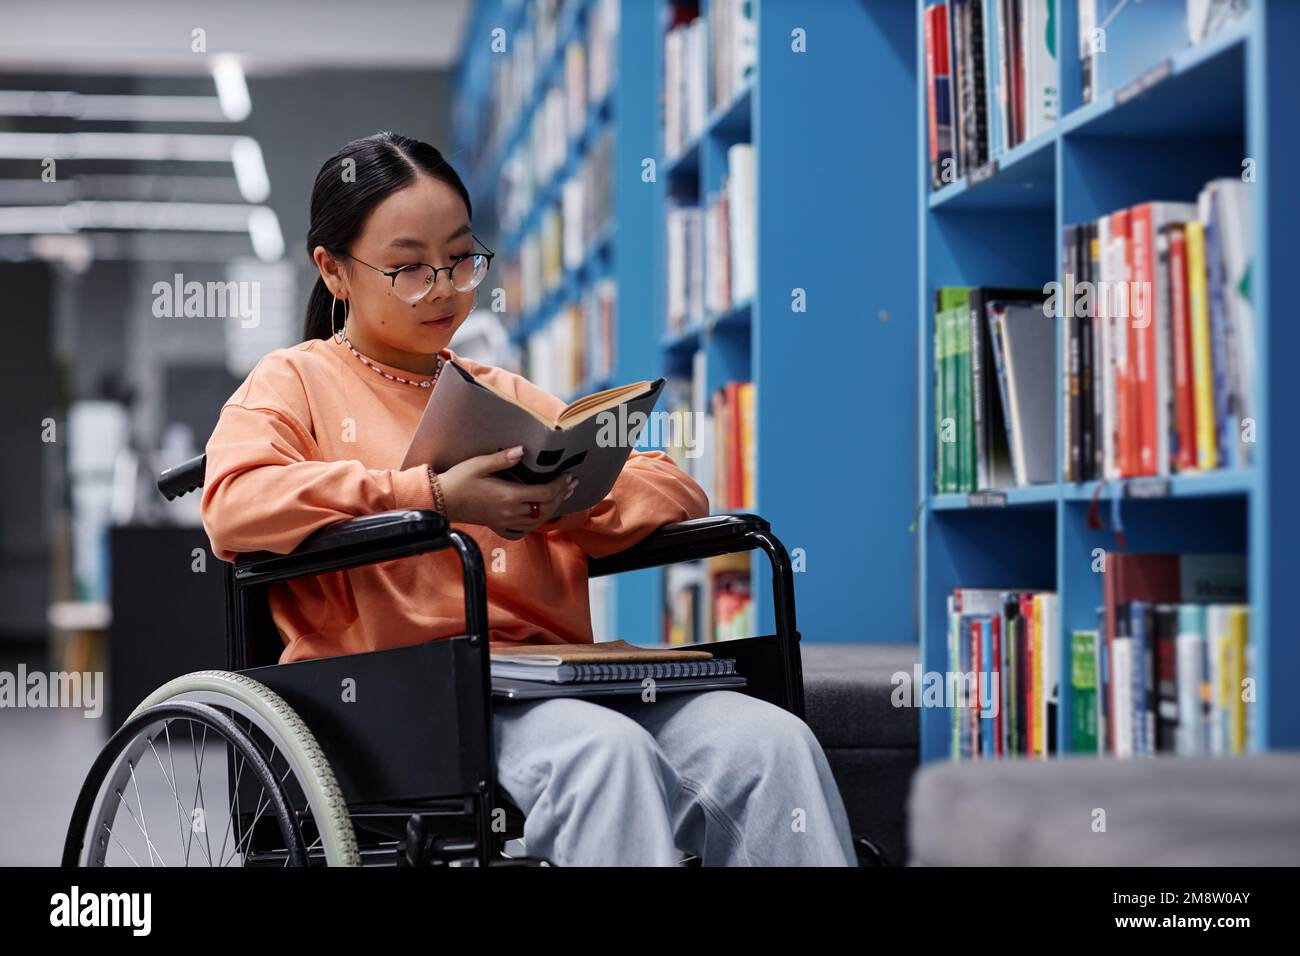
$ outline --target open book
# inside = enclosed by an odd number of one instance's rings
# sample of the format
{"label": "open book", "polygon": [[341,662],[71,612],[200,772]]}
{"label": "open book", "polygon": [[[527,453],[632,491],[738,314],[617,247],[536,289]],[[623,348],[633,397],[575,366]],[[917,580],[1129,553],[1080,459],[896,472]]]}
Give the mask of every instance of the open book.
{"label": "open book", "polygon": [[494,476],[527,484],[544,484],[569,471],[581,481],[572,496],[559,507],[556,517],[589,508],[604,499],[612,488],[665,384],[665,379],[636,382],[584,396],[567,405],[553,422],[475,376],[452,360],[444,364],[401,467],[427,464],[442,472],[469,458],[523,445],[524,456],[511,468],[498,472]]}

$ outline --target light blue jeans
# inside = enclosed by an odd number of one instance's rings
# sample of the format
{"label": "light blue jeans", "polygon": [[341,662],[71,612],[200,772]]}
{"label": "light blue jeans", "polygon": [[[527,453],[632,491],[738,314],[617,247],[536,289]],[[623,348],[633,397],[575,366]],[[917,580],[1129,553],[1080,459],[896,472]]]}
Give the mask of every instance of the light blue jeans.
{"label": "light blue jeans", "polygon": [[524,852],[562,866],[664,866],[679,863],[681,849],[698,855],[705,866],[857,866],[844,805],[822,748],[806,723],[778,706],[735,691],[660,694],[652,703],[635,696],[600,699],[556,698],[533,701],[493,701],[499,784],[525,814]]}

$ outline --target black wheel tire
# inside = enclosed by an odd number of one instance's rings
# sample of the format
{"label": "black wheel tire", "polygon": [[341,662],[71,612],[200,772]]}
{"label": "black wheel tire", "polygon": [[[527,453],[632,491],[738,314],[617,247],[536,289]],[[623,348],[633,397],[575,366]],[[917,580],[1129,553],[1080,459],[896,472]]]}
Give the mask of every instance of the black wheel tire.
{"label": "black wheel tire", "polygon": [[187,701],[168,701],[138,711],[116,731],[96,759],[82,786],[75,804],[66,839],[62,861],[64,867],[101,865],[104,857],[100,854],[97,861],[83,861],[87,832],[103,784],[125,750],[136,741],[145,729],[161,720],[185,719],[208,726],[219,733],[240,752],[269,796],[269,809],[274,813],[288,856],[288,865],[306,866],[307,856],[301,833],[282,786],[264,757],[248,735],[229,717],[210,705]]}

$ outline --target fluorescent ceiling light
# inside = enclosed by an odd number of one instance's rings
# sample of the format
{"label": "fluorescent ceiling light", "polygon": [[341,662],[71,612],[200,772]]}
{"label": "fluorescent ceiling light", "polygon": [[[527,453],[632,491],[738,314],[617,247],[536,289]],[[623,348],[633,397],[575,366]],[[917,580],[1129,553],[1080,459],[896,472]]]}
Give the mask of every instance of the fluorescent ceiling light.
{"label": "fluorescent ceiling light", "polygon": [[86,94],[70,91],[40,91],[0,90],[0,116],[21,117],[59,117],[96,121],[171,122],[230,122],[218,99],[212,96],[128,95]]}
{"label": "fluorescent ceiling light", "polygon": [[285,248],[283,236],[275,213],[269,207],[255,206],[249,212],[247,224],[251,242],[255,253],[261,261],[270,262],[279,261],[283,256]]}
{"label": "fluorescent ceiling light", "polygon": [[241,193],[250,203],[265,201],[270,191],[269,181],[259,144],[252,137],[212,134],[86,132],[60,134],[11,132],[0,134],[0,159],[77,159],[163,161],[230,162]]}
{"label": "fluorescent ceiling light", "polygon": [[231,156],[236,182],[243,197],[250,203],[264,202],[270,193],[269,179],[265,166],[262,152],[257,141],[248,137],[238,137],[231,147]]}
{"label": "fluorescent ceiling light", "polygon": [[247,86],[244,72],[238,60],[231,55],[222,55],[215,58],[212,73],[220,106],[226,117],[235,123],[246,119],[251,112],[251,100]]}
{"label": "fluorescent ceiling light", "polygon": [[220,134],[137,133],[127,132],[30,133],[21,132],[1,132],[0,137],[0,159],[84,159],[162,161],[230,162],[234,143],[244,137]]}
{"label": "fluorescent ceiling light", "polygon": [[0,234],[21,234],[42,235],[75,233],[90,230],[133,230],[202,232],[247,232],[256,254],[264,261],[278,261],[284,254],[284,240],[276,215],[269,207],[237,204],[104,201],[81,201],[59,206],[30,206],[0,207]]}

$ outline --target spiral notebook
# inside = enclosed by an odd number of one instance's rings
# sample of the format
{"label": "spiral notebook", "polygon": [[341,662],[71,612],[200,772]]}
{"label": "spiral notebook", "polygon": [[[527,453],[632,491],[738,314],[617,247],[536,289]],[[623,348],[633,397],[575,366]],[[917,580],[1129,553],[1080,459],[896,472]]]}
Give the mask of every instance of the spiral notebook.
{"label": "spiral notebook", "polygon": [[536,645],[510,646],[499,642],[493,646],[490,663],[493,696],[512,699],[557,696],[593,696],[639,693],[645,690],[647,680],[653,680],[656,693],[745,687],[745,679],[737,673],[735,659],[714,657],[710,652],[699,650],[642,648],[619,641],[582,645]]}

